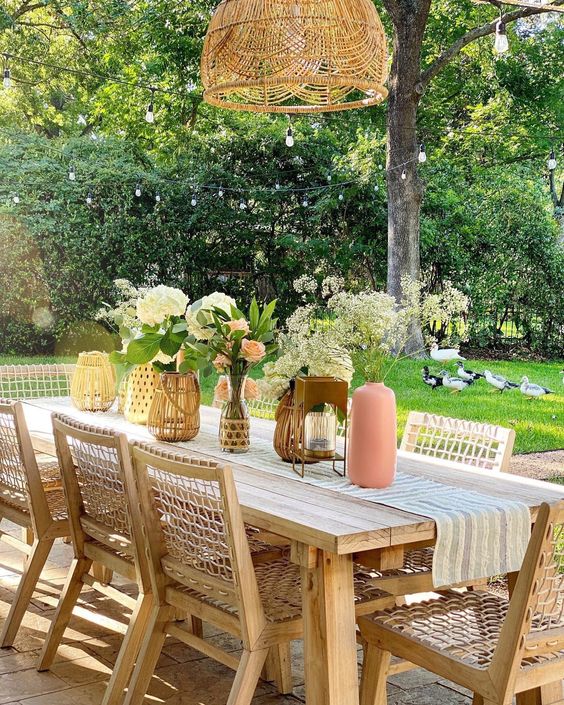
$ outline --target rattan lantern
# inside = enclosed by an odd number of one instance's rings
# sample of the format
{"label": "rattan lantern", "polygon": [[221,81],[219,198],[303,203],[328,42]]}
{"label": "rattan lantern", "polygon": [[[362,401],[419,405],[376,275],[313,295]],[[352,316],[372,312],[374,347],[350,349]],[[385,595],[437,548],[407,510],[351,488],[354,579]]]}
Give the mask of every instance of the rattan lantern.
{"label": "rattan lantern", "polygon": [[386,38],[382,24],[372,0],[223,0],[215,11],[207,31],[201,61],[201,72],[206,102],[219,106],[237,110],[280,113],[314,113],[365,107],[381,102],[388,94],[384,85],[387,75]]}
{"label": "rattan lantern", "polygon": [[108,354],[104,352],[93,351],[79,353],[74,375],[71,383],[70,394],[72,402],[80,411],[108,411],[112,405],[116,397],[115,383],[116,383],[114,367],[109,361]]}

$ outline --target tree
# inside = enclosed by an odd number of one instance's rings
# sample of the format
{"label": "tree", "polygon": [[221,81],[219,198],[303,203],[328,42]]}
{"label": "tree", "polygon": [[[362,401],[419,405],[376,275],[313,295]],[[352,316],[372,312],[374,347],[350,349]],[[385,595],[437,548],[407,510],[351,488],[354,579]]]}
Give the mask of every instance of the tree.
{"label": "tree", "polygon": [[[405,274],[417,279],[420,275],[420,215],[423,196],[423,184],[413,164],[409,164],[418,150],[417,119],[420,102],[431,81],[455,59],[466,46],[480,38],[495,32],[497,21],[487,22],[468,30],[440,52],[434,59],[422,65],[423,43],[431,6],[431,0],[382,0],[393,24],[393,57],[389,82],[387,122],[388,210],[388,292],[397,298],[401,299],[401,279]],[[526,7],[503,14],[501,19],[506,25],[520,19],[550,11],[549,7],[540,6],[535,8]],[[414,351],[422,348],[422,338],[420,334],[413,337],[411,345]],[[406,163],[405,179],[402,178],[402,169],[393,168]],[[492,4],[501,7],[501,3],[492,0]],[[561,5],[563,0],[556,0],[555,5]]]}

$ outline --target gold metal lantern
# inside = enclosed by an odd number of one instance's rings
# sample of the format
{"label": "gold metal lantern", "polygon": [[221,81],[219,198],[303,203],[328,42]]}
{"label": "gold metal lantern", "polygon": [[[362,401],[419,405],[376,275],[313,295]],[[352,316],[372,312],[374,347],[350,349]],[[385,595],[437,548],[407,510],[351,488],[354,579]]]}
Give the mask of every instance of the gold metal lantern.
{"label": "gold metal lantern", "polygon": [[229,109],[259,112],[288,113],[306,113],[325,112],[365,107],[381,102],[388,95],[384,85],[387,75],[386,35],[372,0],[223,0],[216,9],[208,28],[201,59],[201,74],[204,87],[204,99],[209,103]]}

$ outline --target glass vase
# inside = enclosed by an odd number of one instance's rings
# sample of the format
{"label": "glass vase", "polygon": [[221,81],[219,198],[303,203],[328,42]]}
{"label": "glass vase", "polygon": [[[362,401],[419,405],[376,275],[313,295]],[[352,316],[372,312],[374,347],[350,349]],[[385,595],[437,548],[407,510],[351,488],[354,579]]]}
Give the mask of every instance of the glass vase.
{"label": "glass vase", "polygon": [[250,418],[244,394],[247,375],[228,375],[229,394],[228,399],[223,406],[220,419],[219,440],[221,449],[226,452],[237,453],[244,453],[248,451],[250,446]]}
{"label": "glass vase", "polygon": [[321,460],[335,457],[336,447],[337,417],[333,410],[327,408],[323,411],[311,411],[305,416],[303,436],[304,437],[303,448],[305,458],[312,460]]}

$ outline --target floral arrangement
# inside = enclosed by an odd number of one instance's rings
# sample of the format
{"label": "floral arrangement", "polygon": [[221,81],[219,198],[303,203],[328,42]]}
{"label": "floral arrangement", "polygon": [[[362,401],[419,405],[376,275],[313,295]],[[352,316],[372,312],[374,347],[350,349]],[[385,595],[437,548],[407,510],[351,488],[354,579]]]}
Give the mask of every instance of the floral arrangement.
{"label": "floral arrangement", "polygon": [[199,357],[210,362],[218,373],[234,376],[243,377],[267,355],[275,351],[277,347],[274,337],[276,320],[273,316],[276,301],[269,302],[261,311],[254,298],[247,314],[237,308],[236,302],[224,294],[217,292],[202,299],[192,306],[186,317],[187,330],[190,335],[185,346]]}

